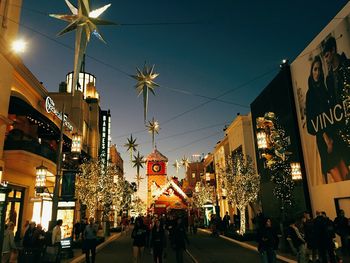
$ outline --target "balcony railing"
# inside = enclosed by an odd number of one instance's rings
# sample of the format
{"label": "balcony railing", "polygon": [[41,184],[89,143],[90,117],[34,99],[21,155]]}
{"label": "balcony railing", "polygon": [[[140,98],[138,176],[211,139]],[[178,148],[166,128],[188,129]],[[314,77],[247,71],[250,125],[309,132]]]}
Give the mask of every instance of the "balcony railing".
{"label": "balcony railing", "polygon": [[30,152],[38,155],[50,160],[54,162],[56,162],[56,151],[49,145],[45,143],[40,143],[34,138],[27,136],[23,135],[25,136],[17,137],[7,136],[6,140],[5,141],[4,150],[21,150]]}

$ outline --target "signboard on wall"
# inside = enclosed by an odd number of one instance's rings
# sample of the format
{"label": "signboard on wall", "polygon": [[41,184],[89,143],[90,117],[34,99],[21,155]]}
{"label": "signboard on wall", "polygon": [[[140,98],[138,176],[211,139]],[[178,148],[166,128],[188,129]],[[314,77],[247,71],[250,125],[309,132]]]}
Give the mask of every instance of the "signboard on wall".
{"label": "signboard on wall", "polygon": [[75,181],[76,171],[63,171],[62,181],[61,196],[63,199],[68,200],[73,200],[75,195]]}
{"label": "signboard on wall", "polygon": [[348,195],[348,191],[350,176],[349,170],[350,164],[350,33],[348,29],[350,25],[350,4],[346,4],[345,8],[335,17],[343,19],[334,19],[309,45],[295,60],[291,65],[292,79],[300,132],[304,154],[309,186],[315,209],[327,210],[335,215],[334,202],[334,197]]}

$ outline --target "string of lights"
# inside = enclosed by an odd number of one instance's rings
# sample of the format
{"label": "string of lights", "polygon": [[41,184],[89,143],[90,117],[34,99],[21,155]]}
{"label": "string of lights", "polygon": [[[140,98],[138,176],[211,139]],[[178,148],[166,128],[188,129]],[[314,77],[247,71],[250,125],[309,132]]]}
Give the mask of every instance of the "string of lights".
{"label": "string of lights", "polygon": [[[275,66],[273,69],[266,72],[242,84],[235,88],[226,91],[215,97],[211,97],[190,92],[187,92],[187,95],[190,95],[208,99],[208,100],[189,109],[179,114],[178,114],[163,122],[162,121],[162,126],[189,113],[198,109],[210,103],[210,102],[217,101],[231,104],[242,107],[249,108],[249,106],[237,103],[224,101],[219,99],[224,96],[240,89],[259,79],[265,77],[278,69]],[[7,18],[11,21],[17,24],[26,29],[36,33],[64,47],[73,51],[74,51],[74,48],[55,39],[51,37],[46,34],[39,31],[22,23],[19,23],[9,18]],[[131,78],[131,75],[125,71],[121,69],[90,55],[85,56],[91,59],[124,75]],[[186,95],[186,91],[178,89],[173,88],[165,87],[166,89],[181,93]],[[130,132],[135,134],[147,131],[145,129],[134,132]],[[128,136],[129,134],[121,135],[117,138]],[[32,8],[30,11],[34,11]]]}

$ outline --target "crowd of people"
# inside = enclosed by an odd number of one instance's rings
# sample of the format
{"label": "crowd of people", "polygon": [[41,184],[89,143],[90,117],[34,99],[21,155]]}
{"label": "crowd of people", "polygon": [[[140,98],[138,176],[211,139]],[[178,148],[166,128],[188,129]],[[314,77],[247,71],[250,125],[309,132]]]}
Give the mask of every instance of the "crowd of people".
{"label": "crowd of people", "polygon": [[189,241],[187,237],[188,223],[188,218],[179,216],[167,216],[163,215],[159,218],[156,216],[152,217],[148,215],[144,217],[140,216],[130,221],[135,223],[131,236],[133,240],[133,261],[136,263],[142,262],[143,255],[145,247],[151,249],[155,263],[162,263],[164,258],[167,256],[165,250],[168,244],[174,249],[176,256],[176,262],[181,263],[183,262],[183,254]]}
{"label": "crowd of people", "polygon": [[[340,210],[338,215],[333,222],[325,213],[317,210],[315,218],[311,218],[310,213],[304,212],[302,216],[290,221],[289,226],[286,231],[286,238],[292,251],[296,254],[298,263],[308,263],[312,262],[327,263],[335,263],[342,262],[341,256],[336,253],[337,246],[339,246],[335,240],[337,234],[341,239],[341,252],[342,256],[349,256],[349,249],[350,221],[345,215],[344,211]],[[277,234],[276,228],[272,226],[272,219],[263,217],[258,226],[257,231],[258,250],[261,258],[261,263],[272,263],[276,262],[276,251],[279,246],[279,238]]]}
{"label": "crowd of people", "polygon": [[15,242],[14,229],[14,222],[8,222],[5,226],[2,252],[2,263],[8,263],[16,258],[17,258],[19,262],[37,262],[39,263],[43,261],[45,256],[50,252],[52,253],[52,257],[54,257],[53,262],[60,262],[60,250],[61,232],[62,220],[58,220],[56,225],[51,233],[44,230],[41,224],[37,224],[33,221],[26,223],[24,227],[24,234],[20,242]]}
{"label": "crowd of people", "polygon": [[345,215],[344,211],[340,210],[337,217],[333,221],[327,216],[325,212],[317,211],[316,213],[316,217],[312,219],[309,213],[305,212],[302,217],[290,223],[289,236],[298,257],[298,262],[314,262],[329,263],[327,262],[335,263],[340,261],[340,255],[337,255],[336,250],[339,245],[335,240],[337,233],[341,240],[341,252],[342,256],[347,256],[349,252],[350,221]]}

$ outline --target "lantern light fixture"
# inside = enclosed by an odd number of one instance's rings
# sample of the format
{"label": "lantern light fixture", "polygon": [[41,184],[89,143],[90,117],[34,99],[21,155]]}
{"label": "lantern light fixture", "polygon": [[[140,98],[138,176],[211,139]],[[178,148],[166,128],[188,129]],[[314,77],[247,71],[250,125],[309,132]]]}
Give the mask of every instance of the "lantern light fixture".
{"label": "lantern light fixture", "polygon": [[72,136],[72,140],[71,151],[72,153],[76,153],[80,154],[82,147],[82,136],[80,134],[76,133],[75,132]]}
{"label": "lantern light fixture", "polygon": [[36,167],[36,183],[35,185],[36,193],[40,194],[45,192],[44,191],[46,187],[46,178],[48,170],[48,168],[42,164],[40,166]]}
{"label": "lantern light fixture", "polygon": [[289,165],[291,166],[291,170],[292,180],[296,181],[298,180],[302,180],[302,176],[300,163],[298,162],[293,162]]}
{"label": "lantern light fixture", "polygon": [[257,143],[258,149],[266,149],[268,145],[267,142],[267,136],[265,131],[261,130],[262,131],[257,132]]}

